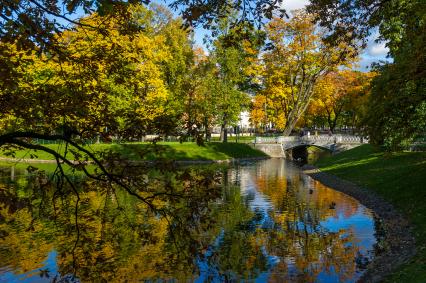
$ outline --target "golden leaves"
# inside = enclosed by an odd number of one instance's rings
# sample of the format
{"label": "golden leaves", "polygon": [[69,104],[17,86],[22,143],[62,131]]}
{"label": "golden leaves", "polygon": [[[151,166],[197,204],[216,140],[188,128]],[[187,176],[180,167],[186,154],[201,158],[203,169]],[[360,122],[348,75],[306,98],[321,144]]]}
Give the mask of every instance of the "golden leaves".
{"label": "golden leaves", "polygon": [[[262,107],[254,106],[258,109],[268,109],[264,116],[264,125],[271,122],[275,128],[285,129],[285,134],[289,134],[297,122],[301,118],[310,102],[314,88],[320,89],[324,92],[331,92],[325,84],[318,86],[318,79],[341,66],[351,65],[355,54],[353,48],[343,42],[337,46],[330,46],[323,41],[323,32],[313,24],[313,16],[302,10],[294,12],[294,17],[287,21],[283,19],[275,18],[267,25],[266,31],[270,41],[268,50],[263,54],[263,83],[264,89],[260,95],[267,97],[267,101]],[[259,117],[259,110],[251,112]],[[255,117],[253,120],[259,119]]]}
{"label": "golden leaves", "polygon": [[[50,131],[56,129],[65,123],[79,131],[107,125],[110,131],[144,120],[148,123],[163,114],[170,92],[165,82],[164,64],[172,60],[174,56],[163,31],[156,33],[149,27],[153,25],[152,13],[141,7],[133,15],[139,19],[128,19],[128,23],[113,17],[103,17],[95,14],[81,20],[86,24],[56,35],[62,54],[56,55],[31,53],[27,54],[19,51],[15,45],[2,43],[0,56],[7,56],[9,63],[14,64],[16,74],[14,81],[16,92],[10,104],[2,105],[2,129],[10,127],[10,117],[21,118],[27,128],[43,126]],[[133,22],[145,27],[139,31],[132,33],[125,30],[125,24]]]}

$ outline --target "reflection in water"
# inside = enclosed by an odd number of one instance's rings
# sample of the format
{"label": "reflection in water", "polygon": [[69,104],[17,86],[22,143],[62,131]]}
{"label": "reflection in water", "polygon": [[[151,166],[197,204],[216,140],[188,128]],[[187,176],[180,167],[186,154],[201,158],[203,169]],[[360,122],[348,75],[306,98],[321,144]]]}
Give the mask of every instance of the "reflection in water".
{"label": "reflection in water", "polygon": [[[189,169],[174,173],[154,172],[149,176],[142,176],[155,186],[172,186],[179,198],[163,196],[155,201],[159,210],[153,211],[126,193],[92,182],[76,179],[80,191],[77,224],[74,207],[77,199],[71,194],[62,194],[40,174],[17,178],[15,182],[10,182],[11,171],[5,171],[0,188],[0,282],[26,281],[30,282],[51,281],[75,282],[82,281],[108,281],[167,280],[205,282],[239,281],[312,282],[353,282],[359,277],[363,266],[370,258],[374,243],[374,222],[371,213],[354,199],[326,187],[302,174],[298,168],[280,159],[270,160],[242,165],[230,169]],[[214,180],[219,170],[220,184],[206,181]],[[14,177],[20,174],[14,170]]]}

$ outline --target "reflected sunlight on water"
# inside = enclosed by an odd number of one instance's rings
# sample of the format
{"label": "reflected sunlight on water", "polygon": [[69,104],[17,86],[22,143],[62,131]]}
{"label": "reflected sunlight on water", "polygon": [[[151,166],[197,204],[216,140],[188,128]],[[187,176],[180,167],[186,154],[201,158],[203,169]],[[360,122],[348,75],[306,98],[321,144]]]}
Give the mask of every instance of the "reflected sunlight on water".
{"label": "reflected sunlight on water", "polygon": [[79,236],[76,235],[72,208],[76,201],[70,196],[64,196],[53,205],[52,199],[54,188],[41,190],[21,172],[14,172],[15,182],[10,182],[10,169],[4,168],[0,191],[0,282],[49,282],[54,280],[66,282],[93,281],[103,281],[114,282],[142,280],[163,280],[203,282],[218,282],[247,280],[257,282],[354,282],[361,274],[364,266],[372,258],[375,242],[374,217],[370,211],[351,197],[331,189],[303,174],[298,167],[280,158],[234,166],[230,169],[214,169],[221,171],[221,184],[215,188],[191,188],[192,195],[180,200],[162,200],[161,205],[168,213],[168,220],[153,212],[124,192],[110,193],[95,185],[81,182],[81,201],[79,205]]}

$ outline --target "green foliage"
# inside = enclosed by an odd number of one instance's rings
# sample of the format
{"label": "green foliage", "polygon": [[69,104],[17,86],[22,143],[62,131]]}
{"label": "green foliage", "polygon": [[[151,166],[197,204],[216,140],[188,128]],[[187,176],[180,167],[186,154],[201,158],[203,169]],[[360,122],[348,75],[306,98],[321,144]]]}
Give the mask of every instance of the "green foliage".
{"label": "green foliage", "polygon": [[183,7],[184,9],[183,17],[190,23],[194,25],[202,24],[204,28],[210,28],[213,21],[228,16],[229,11],[238,11],[238,16],[233,19],[232,24],[237,24],[244,21],[259,25],[267,19],[272,19],[272,17],[277,15],[284,16],[286,11],[282,7],[283,0],[234,0],[226,1],[208,0],[204,1],[192,0],[177,0],[172,2],[171,7],[176,8]]}
{"label": "green foliage", "polygon": [[396,63],[381,67],[381,75],[373,81],[374,85],[370,101],[366,123],[368,127],[368,133],[373,143],[383,145],[390,150],[399,150],[405,147],[411,143],[415,137],[424,133],[426,128],[426,78],[420,78],[417,79],[408,74],[404,64]]}
{"label": "green foliage", "polygon": [[389,150],[399,150],[411,142],[416,136],[424,133],[426,116],[426,94],[425,79],[426,61],[425,57],[426,13],[426,2],[422,0],[414,0],[410,1],[402,0],[377,0],[373,1],[362,0],[337,1],[333,0],[313,0],[308,10],[317,13],[317,20],[324,26],[331,28],[334,32],[329,39],[338,45],[341,37],[345,38],[345,34],[353,38],[366,39],[373,29],[378,27],[380,32],[380,39],[385,41],[390,50],[389,54],[394,58],[393,62],[376,68],[380,75],[373,81],[373,89],[364,125],[373,143],[384,146]]}
{"label": "green foliage", "polygon": [[[184,120],[184,116],[188,110],[184,106],[187,100],[192,87],[193,73],[195,56],[193,47],[191,30],[183,28],[183,21],[179,18],[174,19],[172,14],[168,9],[161,5],[151,4],[150,9],[154,12],[151,21],[156,34],[164,38],[164,44],[171,56],[161,64],[162,78],[166,86],[169,93],[165,107],[164,113],[155,121],[156,125],[155,128],[160,129],[167,134],[176,134],[180,129],[185,128]],[[166,127],[161,127],[162,123]]]}
{"label": "green foliage", "polygon": [[[247,93],[257,87],[255,80],[257,75],[254,66],[264,40],[264,34],[249,24],[245,23],[241,23],[237,25],[232,25],[232,20],[236,13],[228,12],[226,16],[217,20],[212,28],[215,38],[210,40],[212,46],[209,54],[208,61],[204,63],[204,92],[209,93],[208,103],[207,107],[201,107],[209,114],[213,108],[215,118],[214,121],[222,127],[221,137],[222,141],[227,142],[227,127],[235,125],[239,119],[239,114],[249,106],[250,100]],[[206,128],[209,126],[205,123]]]}
{"label": "green foliage", "polygon": [[424,1],[410,1],[410,3],[402,7],[402,3],[398,7],[403,11],[398,15],[388,15],[389,19],[383,23],[388,29],[383,36],[390,41],[391,54],[394,58],[394,62],[378,67],[380,74],[373,82],[373,89],[366,123],[368,127],[368,132],[374,143],[385,145],[388,150],[399,150],[410,144],[417,135],[423,135],[426,129],[426,78],[425,74],[426,66],[426,47],[424,43],[426,39],[426,6]]}

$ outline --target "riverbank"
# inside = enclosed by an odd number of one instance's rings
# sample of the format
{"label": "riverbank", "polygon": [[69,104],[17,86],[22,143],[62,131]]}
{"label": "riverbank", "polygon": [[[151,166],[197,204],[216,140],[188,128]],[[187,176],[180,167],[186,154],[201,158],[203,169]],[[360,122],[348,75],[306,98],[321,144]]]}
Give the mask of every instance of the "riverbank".
{"label": "riverbank", "polygon": [[[132,161],[143,161],[172,160],[181,163],[192,163],[197,162],[201,163],[224,162],[230,162],[237,160],[267,158],[268,156],[264,153],[251,147],[247,144],[239,143],[206,143],[205,146],[199,146],[194,143],[165,142],[154,145],[150,143],[134,143],[112,144],[94,144],[83,147],[98,156],[102,152],[110,151],[120,156],[121,158]],[[46,163],[55,162],[55,158],[50,154],[43,151],[25,150],[19,150],[15,152],[13,157],[7,155],[6,152],[0,150],[0,156],[4,161],[17,160],[28,163]],[[43,145],[60,153],[64,153],[64,145],[58,144]],[[70,160],[76,159],[70,151],[68,154]]]}
{"label": "riverbank", "polygon": [[[426,282],[426,201],[426,152],[419,152],[385,153],[369,145],[364,145],[357,148],[329,157],[321,159],[315,164],[321,171],[311,170],[305,171],[311,176],[329,186],[357,198],[361,203],[374,210],[383,221],[385,232],[389,237],[385,239],[383,247],[384,253],[376,258],[370,270],[366,275],[378,281],[386,274],[392,271],[390,275],[385,277],[384,281],[395,282]],[[415,238],[417,254],[413,257],[409,256],[414,253],[414,243],[410,235],[410,227],[413,227],[412,231]]]}

